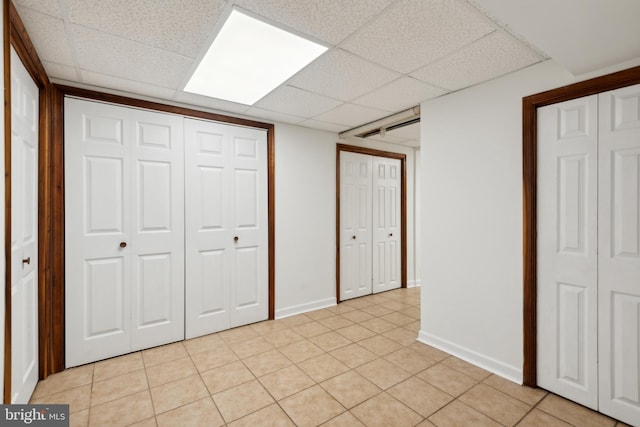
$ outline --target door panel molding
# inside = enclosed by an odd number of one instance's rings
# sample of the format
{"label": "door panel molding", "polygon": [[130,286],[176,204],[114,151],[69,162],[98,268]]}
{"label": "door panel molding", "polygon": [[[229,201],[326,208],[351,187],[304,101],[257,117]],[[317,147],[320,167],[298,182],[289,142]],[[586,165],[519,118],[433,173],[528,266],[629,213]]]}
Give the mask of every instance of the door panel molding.
{"label": "door panel molding", "polygon": [[344,144],[337,144],[336,147],[336,303],[340,302],[340,231],[340,193],[341,189],[340,176],[340,156],[341,152],[348,152],[357,153],[400,160],[401,166],[400,176],[401,180],[400,208],[401,248],[401,288],[407,288],[407,249],[406,222],[407,213],[406,200],[406,155],[401,153],[396,153],[364,147],[355,146]]}
{"label": "door panel molding", "polygon": [[522,143],[523,161],[523,315],[523,384],[532,387],[537,386],[537,195],[537,108],[633,85],[640,83],[640,66],[551,90],[525,97],[522,101],[523,139]]}

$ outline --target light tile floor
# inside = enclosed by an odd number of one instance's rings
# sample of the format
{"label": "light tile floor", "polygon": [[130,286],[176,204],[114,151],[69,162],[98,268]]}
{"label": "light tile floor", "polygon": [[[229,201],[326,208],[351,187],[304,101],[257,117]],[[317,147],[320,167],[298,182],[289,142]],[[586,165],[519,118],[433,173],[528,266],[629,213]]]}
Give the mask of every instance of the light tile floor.
{"label": "light tile floor", "polygon": [[266,321],[182,342],[167,345],[67,370],[40,382],[33,395],[32,403],[70,403],[72,426],[269,426],[462,426],[625,426],[616,421],[542,390],[519,386],[416,340],[419,327],[420,288],[410,288],[350,300],[333,307],[274,321]]}

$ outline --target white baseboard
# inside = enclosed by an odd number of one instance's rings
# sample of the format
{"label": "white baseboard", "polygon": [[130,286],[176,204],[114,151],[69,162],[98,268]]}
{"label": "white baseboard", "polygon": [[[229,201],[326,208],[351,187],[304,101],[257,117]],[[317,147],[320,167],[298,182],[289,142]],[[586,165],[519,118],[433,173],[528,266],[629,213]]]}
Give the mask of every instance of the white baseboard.
{"label": "white baseboard", "polygon": [[481,354],[474,351],[451,342],[432,335],[421,330],[418,337],[418,341],[439,349],[455,356],[459,358],[518,384],[522,384],[522,370]]}
{"label": "white baseboard", "polygon": [[275,310],[275,318],[279,319],[311,311],[329,307],[336,305],[336,298],[334,297],[302,304],[279,309]]}
{"label": "white baseboard", "polygon": [[407,288],[420,287],[421,285],[421,280],[411,280],[407,281]]}

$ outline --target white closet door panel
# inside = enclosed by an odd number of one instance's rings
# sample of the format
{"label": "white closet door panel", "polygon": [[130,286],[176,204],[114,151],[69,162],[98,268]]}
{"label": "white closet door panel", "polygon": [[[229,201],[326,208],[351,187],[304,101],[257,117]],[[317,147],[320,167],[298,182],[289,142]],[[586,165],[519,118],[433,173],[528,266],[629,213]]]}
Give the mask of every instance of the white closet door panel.
{"label": "white closet door panel", "polygon": [[233,239],[228,241],[232,246],[234,262],[230,280],[232,284],[230,292],[230,326],[233,327],[268,319],[268,225],[267,146],[266,131],[222,124],[230,135],[232,160],[230,165],[232,194],[232,216]]}
{"label": "white closet door panel", "polygon": [[374,252],[373,261],[373,293],[381,292],[401,287],[400,260],[401,256],[400,249],[400,186],[401,164],[400,160],[380,157],[373,157],[372,195],[373,215],[372,231]]}
{"label": "white closet door panel", "polygon": [[68,98],[65,101],[65,230],[66,366],[70,367],[129,352],[131,337],[129,254],[131,246],[120,248],[120,242],[130,243],[132,234],[128,217],[131,204],[131,185],[129,149],[125,136],[129,130],[127,109],[120,107]]}
{"label": "white closet door panel", "polygon": [[131,194],[132,241],[130,251],[131,259],[131,270],[134,286],[132,290],[132,351],[184,339],[184,172],[183,117],[166,114],[130,109],[133,172],[131,178],[131,185],[134,190]]}
{"label": "white closet door panel", "polygon": [[598,271],[599,295],[599,317],[600,411],[633,425],[640,425],[640,104],[640,85],[600,94],[599,189],[599,248]]}
{"label": "white closet door panel", "polygon": [[597,95],[538,109],[538,343],[538,382],[540,386],[597,410],[598,403],[597,388],[597,205]]}
{"label": "white closet door panel", "polygon": [[38,223],[37,219],[38,207],[38,136],[39,90],[12,47],[11,52],[11,96],[12,100],[11,135],[11,186],[12,196],[11,219],[11,254],[12,258],[11,291],[11,324],[12,354],[11,403],[28,403],[38,380]]}
{"label": "white closet door panel", "polygon": [[372,290],[372,238],[371,233],[372,211],[371,182],[373,161],[371,156],[362,154],[343,151],[340,155],[340,279],[340,300],[344,300],[370,294]]}

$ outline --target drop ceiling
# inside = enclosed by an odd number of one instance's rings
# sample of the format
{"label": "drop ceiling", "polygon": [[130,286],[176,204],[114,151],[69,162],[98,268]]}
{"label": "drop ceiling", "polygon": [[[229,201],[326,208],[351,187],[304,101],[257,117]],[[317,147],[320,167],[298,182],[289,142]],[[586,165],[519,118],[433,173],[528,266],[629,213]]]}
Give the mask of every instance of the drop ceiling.
{"label": "drop ceiling", "polygon": [[[335,132],[341,132],[412,107],[426,100],[503,75],[546,59],[544,54],[485,15],[466,0],[195,0],[13,0],[49,76],[55,82],[151,98],[270,121],[284,122]],[[330,46],[326,53],[252,106],[186,93],[182,89],[232,7],[237,7],[271,23]],[[387,142],[415,146],[419,144],[418,125],[413,125],[377,138]]]}

